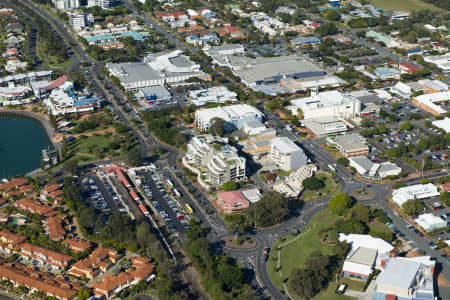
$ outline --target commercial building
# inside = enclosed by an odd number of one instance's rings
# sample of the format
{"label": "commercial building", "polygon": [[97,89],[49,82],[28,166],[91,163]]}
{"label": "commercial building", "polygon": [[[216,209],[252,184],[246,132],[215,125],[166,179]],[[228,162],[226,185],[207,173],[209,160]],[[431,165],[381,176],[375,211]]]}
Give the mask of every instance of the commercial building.
{"label": "commercial building", "polygon": [[435,260],[433,260],[429,257],[417,257],[413,258],[395,257],[386,261],[384,268],[380,275],[378,275],[372,298],[374,300],[399,299],[411,300],[434,299],[434,281]]}
{"label": "commercial building", "polygon": [[389,176],[395,176],[401,173],[402,169],[395,164],[390,162],[374,163],[368,158],[364,156],[360,156],[358,157],[353,157],[349,158],[350,166],[355,168],[358,173],[364,177],[371,179],[381,179],[385,178]]}
{"label": "commercial building", "polygon": [[295,170],[308,163],[308,158],[300,147],[288,138],[286,137],[279,137],[271,140],[269,156],[282,170],[287,171]]}
{"label": "commercial building", "polygon": [[431,232],[438,229],[446,228],[447,226],[447,221],[444,220],[439,217],[436,216],[431,213],[426,213],[428,214],[423,214],[414,220],[417,224],[427,232]]}
{"label": "commercial building", "polygon": [[335,148],[343,155],[348,158],[352,157],[365,156],[369,155],[369,148],[366,139],[357,133],[341,135],[334,137],[328,137],[326,141],[328,145]]}
{"label": "commercial building", "polygon": [[447,133],[449,133],[450,131],[450,118],[446,117],[444,119],[440,120],[436,120],[432,122],[433,126],[435,126],[441,129],[442,129]]}
{"label": "commercial building", "polygon": [[431,183],[425,184],[419,184],[408,186],[393,190],[392,195],[392,199],[397,205],[401,207],[405,202],[411,199],[422,199],[434,197],[439,196],[440,194],[437,187]]}
{"label": "commercial building", "polygon": [[294,46],[313,46],[318,45],[321,43],[321,39],[319,37],[315,36],[308,36],[306,37],[299,37],[295,38],[290,41]]}
{"label": "commercial building", "polygon": [[155,105],[168,104],[172,99],[172,93],[163,86],[151,86],[153,87],[140,88],[138,92],[134,95],[141,101],[142,106],[142,110],[146,110],[151,108]]}
{"label": "commercial building", "polygon": [[194,63],[179,50],[176,50],[168,53],[148,55],[143,62],[131,63],[107,64],[106,66],[110,74],[118,78],[125,91],[136,91],[140,88],[142,88],[170,83],[182,82],[192,77],[204,76],[204,73],[200,71],[200,65]]}
{"label": "commercial building", "polygon": [[366,38],[368,37],[373,38],[376,42],[383,43],[387,47],[389,48],[394,47],[398,47],[399,45],[399,43],[391,38],[381,33],[373,31],[374,30],[370,30],[366,32]]}
{"label": "commercial building", "polygon": [[251,88],[255,88],[260,85],[265,85],[278,84],[284,80],[289,78],[298,79],[305,79],[323,76],[327,73],[312,63],[296,55],[273,57],[263,57],[251,58],[243,56],[235,56],[231,55],[226,57],[229,66],[234,74],[241,78],[242,82]]}
{"label": "commercial building", "polygon": [[217,186],[229,181],[238,181],[246,179],[246,161],[244,157],[239,156],[236,148],[227,144],[227,140],[207,134],[193,137],[187,146],[187,152],[183,162],[187,163],[191,168],[196,169],[198,174],[204,174],[206,177],[205,181],[211,185]]}
{"label": "commercial building", "polygon": [[201,109],[196,111],[195,116],[195,121],[198,128],[203,131],[207,131],[211,125],[211,121],[216,118],[224,120],[228,129],[239,129],[244,127],[246,121],[255,120],[262,121],[264,116],[259,110],[254,107],[247,104],[238,104],[236,105],[226,106],[207,109]]}
{"label": "commercial building", "polygon": [[331,134],[337,134],[342,133],[348,130],[348,123],[340,119],[336,118],[318,118],[314,119],[310,119],[302,120],[301,123],[316,136],[321,137],[327,136]]}
{"label": "commercial building", "polygon": [[412,90],[411,86],[405,83],[399,81],[392,87],[390,89],[391,92],[400,96],[408,99],[410,98],[412,94]]}
{"label": "commercial building", "polygon": [[445,92],[449,90],[449,85],[443,82],[444,81],[425,79],[421,79],[423,80],[419,80],[418,83],[422,84],[426,89],[429,93]]}
{"label": "commercial building", "polygon": [[305,119],[332,118],[351,118],[359,115],[361,111],[361,102],[356,97],[337,91],[318,92],[315,88],[311,93],[311,97],[302,98],[291,101],[291,105],[287,107],[293,115],[297,115],[299,110],[301,110]]}
{"label": "commercial building", "polygon": [[217,204],[220,209],[225,213],[230,213],[248,208],[250,203],[249,202],[240,191],[229,191],[231,192],[226,192],[218,193],[218,197]]}
{"label": "commercial building", "polygon": [[439,116],[448,112],[440,105],[442,102],[446,102],[450,100],[450,91],[446,91],[444,92],[440,92],[428,94],[421,95],[413,98],[412,103],[416,106],[430,113],[435,116]]}
{"label": "commercial building", "polygon": [[221,103],[223,104],[227,102],[237,102],[237,94],[229,90],[224,86],[218,86],[216,87],[211,87],[211,88],[192,91],[189,92],[189,97],[192,103],[198,106],[202,106],[208,103]]}
{"label": "commercial building", "polygon": [[446,73],[450,72],[450,53],[446,53],[446,54],[438,56],[424,56],[424,61],[435,64],[438,68],[439,68],[445,73]]}

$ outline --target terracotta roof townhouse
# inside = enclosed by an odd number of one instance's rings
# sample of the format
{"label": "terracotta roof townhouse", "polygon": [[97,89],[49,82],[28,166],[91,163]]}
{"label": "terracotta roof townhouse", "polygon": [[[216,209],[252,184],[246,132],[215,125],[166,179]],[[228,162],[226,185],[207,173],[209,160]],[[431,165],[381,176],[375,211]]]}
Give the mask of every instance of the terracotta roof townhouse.
{"label": "terracotta roof townhouse", "polygon": [[62,243],[64,246],[72,251],[77,252],[82,252],[90,248],[91,248],[92,244],[89,241],[78,238],[71,238],[73,239],[68,239],[63,241]]}
{"label": "terracotta roof townhouse", "polygon": [[64,239],[66,232],[66,231],[63,226],[63,220],[62,218],[58,216],[54,216],[54,217],[47,218],[43,221],[44,223],[44,229],[46,233],[50,239],[55,241],[62,240]]}
{"label": "terracotta roof townhouse", "polygon": [[91,279],[97,276],[101,270],[104,272],[108,270],[110,266],[118,260],[121,256],[116,250],[104,247],[100,245],[100,246],[93,251],[91,255],[84,259],[77,261],[71,268],[68,273],[74,276],[81,277],[85,277]]}
{"label": "terracotta roof townhouse", "polygon": [[4,191],[8,191],[12,189],[17,188],[28,183],[28,179],[24,178],[13,178],[8,182],[1,184],[0,185],[0,190]]}
{"label": "terracotta roof townhouse", "polygon": [[29,198],[25,198],[19,200],[14,203],[14,206],[20,209],[33,213],[37,214],[44,215],[56,208],[49,206],[45,206],[37,202],[32,200]]}
{"label": "terracotta roof townhouse", "polygon": [[20,245],[19,255],[24,259],[30,262],[35,262],[43,266],[47,266],[51,267],[55,271],[60,271],[69,265],[73,258],[71,256],[55,251],[32,244],[27,242]]}
{"label": "terracotta roof townhouse", "polygon": [[130,268],[126,271],[121,273],[116,276],[113,275],[105,277],[102,282],[97,282],[93,284],[94,292],[95,295],[100,297],[103,296],[109,298],[115,293],[119,292],[123,289],[136,284],[142,280],[148,280],[153,273],[154,269],[154,265],[150,263],[150,259],[143,257],[138,257],[131,260],[133,268]]}
{"label": "terracotta roof townhouse", "polygon": [[11,232],[5,229],[3,229],[0,233],[0,251],[9,254],[13,253],[19,244],[23,242],[26,238],[25,236],[19,235]]}
{"label": "terracotta roof townhouse", "polygon": [[53,296],[59,299],[64,299],[62,300],[70,299],[76,296],[79,286],[61,278],[55,277],[50,274],[41,272],[33,268],[24,266],[19,264],[4,264],[0,266],[0,278],[3,280],[8,280],[13,282],[17,286],[26,286],[32,291],[38,290],[49,296]]}

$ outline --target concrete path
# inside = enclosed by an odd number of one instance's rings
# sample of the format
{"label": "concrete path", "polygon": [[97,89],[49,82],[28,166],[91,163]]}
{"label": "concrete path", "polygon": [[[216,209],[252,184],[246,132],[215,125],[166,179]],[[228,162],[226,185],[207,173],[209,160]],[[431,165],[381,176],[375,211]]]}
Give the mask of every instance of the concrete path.
{"label": "concrete path", "polygon": [[372,296],[375,288],[376,282],[376,280],[372,280],[365,292],[363,292],[351,290],[348,289],[344,294],[347,296],[349,296],[357,298],[360,300],[372,300]]}

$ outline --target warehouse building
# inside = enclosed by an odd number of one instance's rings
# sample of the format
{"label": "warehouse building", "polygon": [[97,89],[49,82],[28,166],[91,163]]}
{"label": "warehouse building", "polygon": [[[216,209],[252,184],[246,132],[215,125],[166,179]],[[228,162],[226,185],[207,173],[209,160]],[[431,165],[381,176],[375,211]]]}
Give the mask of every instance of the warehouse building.
{"label": "warehouse building", "polygon": [[442,107],[441,104],[442,102],[446,102],[450,100],[450,91],[446,91],[444,92],[440,92],[428,94],[421,95],[413,98],[412,102],[414,105],[435,116],[439,116],[447,113],[447,110]]}
{"label": "warehouse building", "polygon": [[237,102],[237,94],[229,90],[224,86],[218,86],[216,87],[211,87],[211,88],[192,91],[189,92],[189,97],[192,103],[198,106],[202,106],[208,103],[220,103],[224,104],[227,102]]}

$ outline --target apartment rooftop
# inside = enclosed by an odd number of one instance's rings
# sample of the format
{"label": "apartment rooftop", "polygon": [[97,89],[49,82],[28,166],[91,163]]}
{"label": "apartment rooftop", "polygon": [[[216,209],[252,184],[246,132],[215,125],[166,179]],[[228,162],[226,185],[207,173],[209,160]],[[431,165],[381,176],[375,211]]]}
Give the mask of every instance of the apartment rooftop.
{"label": "apartment rooftop", "polygon": [[272,146],[277,148],[279,152],[284,154],[288,154],[301,150],[301,148],[287,137],[279,137],[272,140],[271,141]]}

